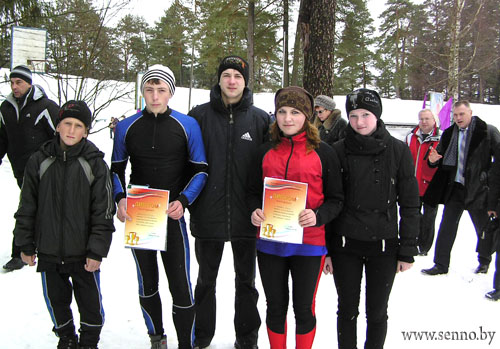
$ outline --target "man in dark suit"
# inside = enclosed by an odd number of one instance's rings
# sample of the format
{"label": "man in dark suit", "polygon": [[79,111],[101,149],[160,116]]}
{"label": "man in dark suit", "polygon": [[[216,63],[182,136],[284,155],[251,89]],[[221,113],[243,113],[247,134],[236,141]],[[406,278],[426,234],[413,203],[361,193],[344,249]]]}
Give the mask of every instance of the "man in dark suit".
{"label": "man in dark suit", "polygon": [[429,156],[430,165],[439,167],[424,197],[424,202],[436,205],[440,203],[445,205],[436,242],[434,260],[435,265],[431,268],[421,270],[425,275],[436,275],[448,273],[451,252],[456,236],[460,219],[464,210],[468,211],[475,228],[478,239],[477,246],[479,264],[474,273],[487,273],[491,258],[491,239],[480,234],[488,221],[487,206],[488,182],[488,170],[490,169],[495,148],[500,144],[500,132],[493,126],[489,125],[478,117],[473,115],[468,100],[459,100],[454,104],[453,111],[454,125],[445,130],[436,149],[431,149]]}

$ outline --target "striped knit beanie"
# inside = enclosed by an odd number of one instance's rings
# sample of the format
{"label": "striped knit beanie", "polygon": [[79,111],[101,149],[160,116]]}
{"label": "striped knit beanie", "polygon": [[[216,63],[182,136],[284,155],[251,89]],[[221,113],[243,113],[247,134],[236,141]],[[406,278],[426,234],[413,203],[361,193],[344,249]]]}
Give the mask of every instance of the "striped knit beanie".
{"label": "striped knit beanie", "polygon": [[172,97],[175,92],[175,77],[172,71],[168,67],[158,64],[157,64],[150,67],[149,68],[142,78],[141,85],[141,93],[144,94],[144,86],[147,81],[154,79],[158,79],[165,82],[169,87]]}
{"label": "striped knit beanie", "polygon": [[15,78],[19,78],[25,81],[31,85],[32,83],[32,73],[30,69],[26,66],[24,65],[21,65],[17,66],[12,70],[10,74],[9,79]]}

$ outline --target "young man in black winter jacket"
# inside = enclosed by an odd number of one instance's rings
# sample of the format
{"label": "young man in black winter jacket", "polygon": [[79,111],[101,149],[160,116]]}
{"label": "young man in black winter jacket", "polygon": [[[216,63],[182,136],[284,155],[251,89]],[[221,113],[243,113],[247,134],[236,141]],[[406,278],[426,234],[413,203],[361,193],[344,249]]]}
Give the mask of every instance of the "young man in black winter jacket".
{"label": "young man in black winter jacket", "polygon": [[[114,229],[113,218],[115,207],[112,197],[112,189],[109,170],[103,159],[104,155],[95,145],[86,139],[91,122],[91,113],[84,101],[69,101],[61,109],[57,127],[58,137],[44,144],[28,161],[24,177],[19,208],[15,215],[16,223],[14,232],[16,245],[20,247],[22,260],[31,266],[35,265],[38,256],[37,272],[41,272],[44,295],[54,326],[53,330],[59,338],[58,348],[96,348],[104,321],[104,312],[101,301],[100,278],[99,268],[102,260],[108,254]],[[80,340],[78,344],[71,308],[72,292],[74,293],[80,314]]]}
{"label": "young man in black winter jacket", "polygon": [[[56,120],[59,109],[58,105],[49,99],[41,87],[37,85],[32,85],[32,74],[28,67],[20,65],[14,68],[9,75],[12,93],[7,96],[5,100],[0,106],[0,165],[3,158],[7,153],[15,177],[20,188],[21,187],[26,164],[30,156],[45,142],[54,137]],[[10,271],[20,269],[25,265],[20,258],[20,250],[15,246],[13,238],[11,260],[2,267]]]}
{"label": "young man in black winter jacket", "polygon": [[216,306],[215,285],[225,242],[230,241],[232,247],[236,280],[235,314],[234,321],[236,336],[235,348],[256,348],[260,318],[257,308],[258,293],[255,287],[256,259],[256,231],[250,221],[250,211],[246,203],[247,178],[253,157],[259,146],[267,140],[270,118],[266,112],[253,106],[252,92],[246,87],[248,80],[248,63],[239,56],[228,56],[221,61],[218,72],[219,83],[212,88],[209,102],[196,107],[188,113],[200,123],[208,161],[210,166],[208,182],[198,199],[190,209],[190,226],[192,235],[196,238],[195,247],[199,270],[195,294],[196,313],[195,336],[195,347],[204,348],[210,345],[215,332]]}

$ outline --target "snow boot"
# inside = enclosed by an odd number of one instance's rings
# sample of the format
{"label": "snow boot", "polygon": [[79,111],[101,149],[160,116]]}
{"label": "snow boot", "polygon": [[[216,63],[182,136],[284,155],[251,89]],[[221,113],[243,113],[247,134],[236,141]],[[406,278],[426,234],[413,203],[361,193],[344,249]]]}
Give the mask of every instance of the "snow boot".
{"label": "snow boot", "polygon": [[166,335],[150,335],[151,347],[151,349],[167,349],[167,344]]}
{"label": "snow boot", "polygon": [[57,349],[78,349],[78,338],[76,334],[72,334],[74,335],[64,335],[59,337],[59,341],[58,344]]}

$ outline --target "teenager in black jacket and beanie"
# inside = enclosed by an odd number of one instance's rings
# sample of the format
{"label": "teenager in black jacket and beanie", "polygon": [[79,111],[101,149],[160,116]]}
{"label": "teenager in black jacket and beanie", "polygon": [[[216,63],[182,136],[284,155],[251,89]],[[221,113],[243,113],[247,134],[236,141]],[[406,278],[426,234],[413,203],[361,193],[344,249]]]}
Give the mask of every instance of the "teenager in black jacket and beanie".
{"label": "teenager in black jacket and beanie", "polygon": [[[419,218],[419,205],[418,186],[414,173],[414,167],[410,151],[406,145],[389,134],[380,118],[382,111],[381,100],[377,92],[366,89],[359,89],[347,95],[346,108],[349,119],[345,139],[333,144],[342,167],[344,194],[344,207],[341,213],[327,228],[327,244],[329,255],[325,262],[324,273],[333,273],[338,295],[338,320],[337,324],[339,348],[355,348],[357,343],[356,328],[362,275],[364,269],[366,277],[366,289],[367,333],[365,349],[383,348],[387,329],[387,308],[390,293],[396,273],[408,270],[414,261],[413,256],[417,255],[417,242]],[[399,224],[397,206],[400,207]]]}

